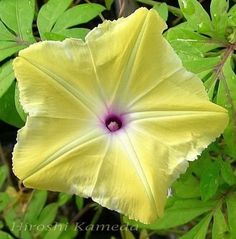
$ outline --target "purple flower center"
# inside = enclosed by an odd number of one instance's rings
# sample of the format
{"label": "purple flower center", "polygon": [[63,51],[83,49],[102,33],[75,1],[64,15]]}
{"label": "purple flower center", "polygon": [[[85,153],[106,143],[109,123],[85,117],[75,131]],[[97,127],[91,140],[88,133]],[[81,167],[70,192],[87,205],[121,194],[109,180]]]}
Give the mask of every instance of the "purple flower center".
{"label": "purple flower center", "polygon": [[108,115],[105,120],[105,124],[108,130],[112,132],[114,132],[120,129],[122,126],[123,125],[121,117],[120,117],[116,115],[112,114],[113,115]]}

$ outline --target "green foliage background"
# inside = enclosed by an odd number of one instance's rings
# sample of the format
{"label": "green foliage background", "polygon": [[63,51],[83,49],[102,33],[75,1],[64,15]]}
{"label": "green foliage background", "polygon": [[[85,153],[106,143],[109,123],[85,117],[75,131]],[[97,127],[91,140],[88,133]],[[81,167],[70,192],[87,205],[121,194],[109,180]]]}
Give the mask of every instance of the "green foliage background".
{"label": "green foliage background", "polygon": [[[192,162],[186,173],[181,176],[173,185],[163,218],[150,225],[141,224],[109,211],[90,201],[74,196],[58,193],[25,189],[11,173],[11,160],[4,149],[0,146],[0,239],[7,239],[16,238],[29,239],[33,238],[52,239],[92,238],[131,239],[166,238],[199,239],[211,238],[216,239],[236,239],[236,179],[235,175],[236,155],[236,57],[236,6],[235,1],[220,0],[205,1],[189,0],[167,1],[159,2],[151,0],[121,1],[112,0],[95,1],[51,0],[47,1],[25,0],[0,0],[0,120],[19,128],[23,126],[26,118],[19,102],[19,94],[12,67],[12,61],[19,51],[37,41],[44,40],[62,40],[68,37],[80,38],[84,39],[89,30],[105,19],[113,19],[123,15],[128,15],[138,7],[143,6],[156,9],[159,13],[169,23],[169,30],[165,32],[165,36],[182,60],[185,67],[199,76],[203,81],[212,101],[228,109],[230,117],[230,122],[222,137],[208,147],[197,161]],[[129,225],[125,230],[115,231],[110,230],[97,232],[91,228],[83,231],[75,229],[77,223],[85,220],[88,225],[95,225],[99,223],[115,223]],[[40,230],[36,225],[42,225]],[[133,232],[134,227],[138,229]]]}

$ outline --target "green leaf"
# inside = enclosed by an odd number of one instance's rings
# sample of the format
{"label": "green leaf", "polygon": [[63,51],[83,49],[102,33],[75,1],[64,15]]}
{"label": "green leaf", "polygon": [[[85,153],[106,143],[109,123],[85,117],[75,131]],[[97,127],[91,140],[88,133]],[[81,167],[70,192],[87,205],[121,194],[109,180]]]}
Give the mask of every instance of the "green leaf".
{"label": "green leaf", "polygon": [[61,193],[60,192],[59,197],[57,202],[58,206],[62,206],[68,202],[72,197],[73,196],[65,193]]}
{"label": "green leaf", "polygon": [[62,0],[64,1],[58,0],[49,0],[47,3],[42,6],[39,12],[37,20],[37,24],[40,35],[42,40],[46,40],[45,35],[43,35],[47,32],[51,32],[52,29],[57,20],[58,20],[59,16],[61,16],[70,5],[73,1],[74,0]]}
{"label": "green leaf", "polygon": [[186,54],[193,54],[195,55],[204,57],[204,53],[205,53],[223,46],[221,44],[213,41],[208,37],[202,35],[196,32],[194,32],[194,29],[190,26],[188,22],[185,22],[180,24],[175,27],[171,28],[167,31],[167,39],[175,49]]}
{"label": "green leaf", "polygon": [[210,151],[215,151],[213,152],[218,153],[218,145],[214,143],[213,143],[209,145],[208,148],[203,151],[201,155],[197,160],[190,162],[190,165],[188,169],[188,172],[190,172],[194,175],[200,180],[202,176],[205,172],[205,170],[211,162],[211,158]]}
{"label": "green leaf", "polygon": [[236,24],[235,22],[234,26],[230,27],[229,26],[226,30],[226,38],[228,42],[232,44],[236,43]]}
{"label": "green leaf", "polygon": [[209,98],[213,101],[215,100],[216,87],[217,83],[214,73],[213,75],[211,70],[210,72],[211,76],[207,78],[204,82],[204,85],[208,94]]}
{"label": "green leaf", "polygon": [[90,30],[89,29],[81,28],[74,28],[70,29],[65,29],[60,32],[60,35],[59,33],[49,32],[45,32],[44,35],[45,39],[49,40],[62,41],[68,37],[74,38],[85,39],[85,37]]}
{"label": "green leaf", "polygon": [[0,238],[3,239],[13,239],[13,237],[9,234],[5,233],[7,232],[0,231]]}
{"label": "green leaf", "polygon": [[0,19],[0,40],[3,41],[7,41],[12,40],[10,41],[15,41],[15,37],[16,39],[15,35],[12,34],[6,27]]}
{"label": "green leaf", "polygon": [[84,204],[84,199],[82,197],[76,196],[75,201],[76,199],[76,205],[79,211],[80,210],[83,208]]}
{"label": "green leaf", "polygon": [[[230,118],[230,120],[229,124],[224,133],[224,137],[227,147],[227,151],[231,156],[236,157],[236,146],[235,148],[236,140],[236,122],[235,118],[236,100],[236,75],[231,65],[232,61],[229,57],[223,67],[223,73],[222,77],[219,81],[219,83],[217,95],[217,104],[218,104],[224,107],[228,110]],[[226,88],[227,85],[227,90]]]}
{"label": "green leaf", "polygon": [[0,42],[1,40],[0,49],[0,61],[1,61],[15,54],[20,50],[26,47],[31,43],[35,42],[35,40],[32,31],[32,24],[34,16],[35,6],[35,0],[1,0],[0,9]]}
{"label": "green leaf", "polygon": [[202,174],[200,182],[200,188],[201,196],[204,201],[206,201],[214,196],[217,191],[219,184],[219,179],[220,167],[217,161],[209,161],[208,165],[207,165]]}
{"label": "green leaf", "polygon": [[32,198],[29,204],[28,205],[27,210],[25,214],[24,221],[26,223],[36,224],[37,223],[37,219],[41,212],[46,202],[47,196],[47,191],[43,191],[35,190],[33,193]]}
{"label": "green leaf", "polygon": [[16,84],[15,89],[15,106],[17,111],[23,122],[26,122],[27,115],[24,111],[20,103],[19,98],[19,91],[18,84]]}
{"label": "green leaf", "polygon": [[91,29],[81,28],[72,28],[70,29],[65,29],[60,31],[60,34],[64,35],[66,39],[66,37],[68,37],[82,39],[84,40],[86,35],[87,35],[90,30]]}
{"label": "green leaf", "polygon": [[6,165],[2,165],[4,166],[0,166],[0,188],[2,188],[4,184],[4,183],[6,180],[9,173],[8,166]]}
{"label": "green leaf", "polygon": [[105,5],[107,9],[107,10],[111,10],[111,7],[114,1],[115,0],[105,0]]}
{"label": "green leaf", "polygon": [[218,64],[221,58],[218,54],[211,56],[207,56],[208,52],[215,50],[223,45],[219,43],[212,42],[211,39],[198,33],[193,31],[193,29],[186,22],[168,30],[166,35],[167,39],[180,57],[184,65],[188,70],[198,74],[203,73],[206,75],[210,72],[212,72],[214,67]]}
{"label": "green leaf", "polygon": [[12,65],[12,61],[8,61],[0,67],[0,99],[9,88],[13,82],[15,78]]}
{"label": "green leaf", "polygon": [[53,32],[55,32],[60,33],[62,30],[67,29],[70,27],[89,22],[91,20],[100,14],[105,8],[101,5],[93,3],[86,3],[84,4],[79,4],[79,5],[69,9],[60,16],[56,22],[53,28]]}
{"label": "green leaf", "polygon": [[183,65],[190,71],[197,74],[208,70],[212,71],[212,69],[216,66],[220,59],[220,57],[219,56],[215,57],[201,58],[203,57],[195,57],[190,55],[186,55],[184,54],[180,56],[182,57],[180,58],[184,59],[183,61]]}
{"label": "green leaf", "polygon": [[52,204],[48,204],[46,207],[45,206],[42,210],[37,221],[37,224],[40,225],[47,225],[45,226],[52,224],[56,217],[58,209],[58,204],[56,203],[51,203]]}
{"label": "green leaf", "polygon": [[145,228],[155,230],[163,230],[175,227],[181,225],[182,225],[203,214],[209,211],[213,210],[213,209],[217,203],[217,201],[212,201],[204,202],[200,200],[196,199],[175,199],[173,204],[170,204],[172,205],[166,207],[165,212],[163,217],[152,224],[144,224],[137,222],[133,220],[130,220],[125,217],[124,216],[124,221],[129,224],[132,225],[137,226],[140,228]]}
{"label": "green leaf", "polygon": [[16,36],[16,40],[17,39],[21,42],[27,41],[28,42],[34,42],[35,40],[33,36],[32,29],[32,24],[34,16],[35,8],[35,0],[1,0],[0,9],[0,18],[9,29],[13,31]]}
{"label": "green leaf", "polygon": [[192,28],[200,33],[203,33],[207,35],[212,32],[212,27],[209,15],[207,13],[203,8],[201,4],[196,0],[178,0],[180,7],[185,17],[189,24]]}
{"label": "green leaf", "polygon": [[13,212],[12,208],[10,212],[9,210],[8,212],[4,217],[6,224],[10,230],[13,235],[17,237],[15,238],[19,238],[19,236],[21,232],[19,229],[19,227],[21,224],[21,220],[16,218],[16,212],[15,214],[11,213]]}
{"label": "green leaf", "polygon": [[212,23],[215,33],[215,37],[218,38],[224,39],[225,37],[226,30],[228,23],[228,17],[227,13],[229,6],[229,2],[226,0],[211,0],[210,10],[211,14]]}
{"label": "green leaf", "polygon": [[[12,204],[12,202],[11,201],[10,207],[5,210],[6,214],[5,213],[4,218],[9,229],[16,237],[17,238],[28,239],[32,239],[32,235],[31,234],[34,229],[34,224],[25,224],[22,219],[23,218],[22,209],[22,204],[18,202],[19,203]],[[14,205],[13,207],[11,206]]]}
{"label": "green leaf", "polygon": [[132,231],[131,233],[128,229],[126,230],[121,230],[121,235],[122,239],[135,239],[135,237],[132,233]]}
{"label": "green leaf", "polygon": [[149,235],[147,230],[143,229],[144,230],[141,230],[140,234],[139,239],[150,239]]}
{"label": "green leaf", "polygon": [[224,134],[224,140],[226,144],[225,151],[225,152],[229,154],[230,156],[235,158],[236,156],[236,149],[235,145],[236,141],[236,135],[234,123],[231,117],[230,120],[230,121],[226,129],[225,130],[223,136]]}
{"label": "green leaf", "polygon": [[15,100],[14,96],[15,92],[15,82],[13,82],[9,88],[5,93],[0,99],[0,119],[7,123],[15,126],[19,128],[23,126],[24,124],[24,123],[18,114],[15,105]]}
{"label": "green leaf", "polygon": [[[9,57],[16,53],[20,50],[26,47],[27,46],[24,46],[16,42],[10,41],[1,41],[0,48],[0,61],[1,61],[7,58],[8,57]],[[0,5],[1,7],[1,3]]]}
{"label": "green leaf", "polygon": [[[55,225],[49,230],[48,231],[43,238],[44,239],[58,239],[62,233],[65,228],[66,227],[62,224],[57,224]],[[70,239],[69,236],[68,239]]]}
{"label": "green leaf", "polygon": [[3,216],[6,227],[10,230],[13,235],[17,238],[31,239],[29,236],[29,232],[27,236],[27,231],[25,231],[24,236],[21,237],[20,234],[23,234],[22,226],[21,226],[23,221],[22,220],[22,203],[20,203],[17,193],[13,187],[8,187],[6,191],[9,197],[9,204],[8,204],[6,209],[3,212]]}
{"label": "green leaf", "polygon": [[165,21],[167,21],[168,17],[168,5],[166,3],[163,3],[159,4],[155,4],[153,7],[159,14],[163,19]]}
{"label": "green leaf", "polygon": [[228,162],[226,162],[222,160],[220,161],[221,169],[221,175],[225,182],[230,185],[232,186],[233,185],[236,183],[236,178],[234,174],[233,170],[230,163]]}
{"label": "green leaf", "polygon": [[75,226],[70,225],[69,226],[67,222],[66,224],[60,223],[56,223],[53,227],[52,226],[48,232],[47,232],[43,238],[44,239],[74,239],[77,234],[77,230],[75,230]]}
{"label": "green leaf", "polygon": [[235,28],[236,24],[236,4],[232,6],[228,13],[228,22],[230,26],[234,26]]}
{"label": "green leaf", "polygon": [[205,239],[206,237],[208,227],[212,217],[212,215],[210,214],[205,217],[195,226],[188,232],[183,236],[179,238],[181,239]]}
{"label": "green leaf", "polygon": [[166,209],[164,216],[164,217],[156,222],[154,227],[151,228],[154,229],[160,230],[182,225],[201,215],[206,212],[211,211],[214,206],[216,202],[203,202],[199,200],[195,199],[188,199],[184,200],[177,200],[171,207]]}
{"label": "green leaf", "polygon": [[174,195],[177,197],[182,198],[190,198],[199,197],[200,195],[200,187],[199,180],[191,174],[185,174],[173,184],[172,187],[174,191]]}
{"label": "green leaf", "polygon": [[52,32],[45,32],[44,35],[44,40],[49,40],[60,41],[64,41],[62,40],[66,39],[66,35],[65,37],[64,35]]}
{"label": "green leaf", "polygon": [[[65,229],[62,231],[63,230],[59,230],[62,232],[59,237],[59,239],[71,239],[76,238],[77,233],[78,235],[78,230],[75,229],[75,226],[71,225],[67,226],[69,225],[67,224],[64,225]],[[53,237],[48,237],[48,239],[50,239]]]}
{"label": "green leaf", "polygon": [[212,235],[212,239],[224,239],[224,233],[228,232],[228,226],[225,219],[224,214],[222,212],[220,207],[218,207],[215,212],[213,216],[214,221],[213,219]]}
{"label": "green leaf", "polygon": [[6,208],[11,201],[10,197],[9,196],[6,192],[0,192],[0,212]]}
{"label": "green leaf", "polygon": [[[25,230],[21,230],[20,233],[21,238],[26,239],[32,239],[32,234],[31,236],[32,232],[26,229]],[[31,229],[32,231],[34,230],[32,229]]]}
{"label": "green leaf", "polygon": [[230,230],[231,235],[236,235],[236,194],[235,192],[231,194],[226,200],[227,208],[228,222]]}
{"label": "green leaf", "polygon": [[61,0],[50,0],[40,9],[39,14],[37,19],[37,23],[40,35],[43,40],[63,40],[68,37],[84,39],[90,29],[82,28],[70,28],[89,21],[100,14],[105,9],[102,5],[91,3],[80,4],[74,7],[68,9],[73,0],[68,0],[61,2]]}

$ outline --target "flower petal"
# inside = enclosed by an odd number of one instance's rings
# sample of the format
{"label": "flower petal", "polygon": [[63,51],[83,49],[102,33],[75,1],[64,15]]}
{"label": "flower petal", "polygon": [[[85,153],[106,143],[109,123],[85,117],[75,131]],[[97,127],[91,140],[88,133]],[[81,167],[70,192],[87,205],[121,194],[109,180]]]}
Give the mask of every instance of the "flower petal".
{"label": "flower petal", "polygon": [[168,151],[168,174],[173,176],[173,179],[176,179],[180,173],[184,172],[186,167],[186,160],[193,160],[213,141],[223,132],[228,123],[228,114],[225,109],[209,101],[203,85],[198,77],[182,68],[157,84],[133,100],[129,106],[131,111],[130,118],[132,126],[140,130],[149,134],[152,140],[156,140],[165,146]]}
{"label": "flower petal", "polygon": [[144,8],[140,8],[135,13],[124,19],[120,19],[116,21],[107,21],[90,32],[86,38],[87,45],[89,46],[96,70],[97,76],[103,86],[105,95],[109,95],[111,99],[109,99],[117,104],[125,102],[127,105],[127,100],[131,100],[135,97],[143,92],[146,88],[154,85],[158,80],[175,71],[181,66],[181,62],[174,53],[171,47],[166,42],[162,36],[162,32],[166,28],[166,24],[154,10],[149,11]]}
{"label": "flower petal", "polygon": [[[164,146],[168,153],[163,157],[168,163],[168,167],[166,168],[166,172],[174,181],[179,175],[179,174],[184,172],[187,165],[185,162],[195,160],[208,145],[215,140],[216,137],[219,137],[227,125],[228,121],[228,117],[227,112],[223,108],[209,102],[206,102],[202,111],[186,111],[171,111],[141,112],[133,115],[132,127],[139,131],[144,133],[148,136],[150,141],[155,141]],[[156,157],[161,157],[157,153]]]}
{"label": "flower petal", "polygon": [[[19,130],[17,137],[18,142],[14,148],[13,157],[13,169],[16,175],[22,180],[24,180],[35,173],[36,171],[40,170],[49,164],[61,157],[65,157],[73,149],[94,139],[102,135],[96,128],[91,126],[91,122],[82,120],[74,119],[45,118],[39,117],[28,117],[25,127]],[[50,185],[50,180],[46,177],[49,182]]]}
{"label": "flower petal", "polygon": [[130,112],[149,111],[173,111],[188,110],[192,111],[197,110],[201,110],[212,111],[212,107],[216,107],[215,111],[225,111],[221,107],[212,105],[209,100],[203,84],[199,78],[195,75],[187,71],[182,67],[182,68],[159,81],[156,82],[156,84],[149,88],[144,90],[142,94],[133,99],[129,106]]}
{"label": "flower petal", "polygon": [[74,182],[78,183],[84,188],[83,195],[87,189],[93,185],[94,177],[93,173],[101,159],[105,147],[107,143],[108,139],[104,137],[96,127],[88,127],[88,124],[83,122],[83,120],[73,119],[43,118],[41,117],[28,117],[27,119],[26,126],[18,132],[17,143],[14,149],[13,156],[13,172],[22,180],[24,184],[30,187],[46,189],[56,191],[64,191],[68,192],[73,180],[78,179]]}
{"label": "flower petal", "polygon": [[[168,165],[162,160],[166,153],[166,149],[161,145],[157,144],[152,140],[148,140],[148,137],[144,134],[121,131],[116,135],[104,136],[97,132],[87,132],[78,128],[77,124],[70,119],[28,118],[26,127],[21,130],[18,136],[18,141],[25,144],[17,144],[14,153],[14,171],[23,182],[25,186],[34,188],[71,193],[86,197],[90,197],[95,201],[106,207],[122,213],[133,219],[139,220],[145,223],[150,223],[162,215],[167,193],[168,184],[168,178],[165,171]],[[148,143],[143,148],[143,138]],[[63,130],[59,130],[63,124]]]}
{"label": "flower petal", "polygon": [[[42,42],[34,44],[21,52],[14,62],[14,68],[16,76],[19,82],[20,94],[21,102],[26,112],[27,112],[32,116],[43,116],[63,118],[85,118],[92,114],[95,114],[95,109],[103,107],[100,98],[98,86],[94,80],[95,76],[93,66],[90,59],[87,57],[89,53],[87,48],[83,42],[79,40],[66,40],[63,42]],[[101,102],[100,107],[97,105]]]}

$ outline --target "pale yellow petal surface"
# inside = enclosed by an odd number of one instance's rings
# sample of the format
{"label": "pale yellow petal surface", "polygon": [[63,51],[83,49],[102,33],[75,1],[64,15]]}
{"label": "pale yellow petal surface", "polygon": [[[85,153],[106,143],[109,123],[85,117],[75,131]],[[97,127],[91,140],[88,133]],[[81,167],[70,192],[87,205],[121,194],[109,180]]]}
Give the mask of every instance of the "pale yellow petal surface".
{"label": "pale yellow petal surface", "polygon": [[[166,198],[168,185],[168,179],[163,169],[166,169],[167,164],[156,157],[157,152],[161,156],[165,156],[165,148],[148,139],[144,134],[136,134],[129,128],[129,133],[125,131],[120,133],[112,138],[111,146],[104,159],[97,182],[92,195],[94,200],[110,208],[118,211],[128,216],[129,218],[141,221],[145,223],[150,223],[162,215]],[[145,147],[142,143],[146,140]]]}
{"label": "pale yellow petal surface", "polygon": [[175,179],[180,173],[185,171],[187,165],[185,161],[194,160],[212,142],[223,132],[228,123],[228,114],[225,109],[209,101],[203,85],[198,77],[182,68],[182,69],[172,74],[168,77],[143,93],[133,100],[129,106],[131,112],[130,116],[131,124],[143,131],[148,133],[153,140],[157,140],[165,146],[169,153],[165,157],[168,162],[168,174]]}
{"label": "pale yellow petal surface", "polygon": [[171,111],[173,112],[165,111],[161,111],[157,112],[146,112],[134,114],[134,121],[130,124],[137,130],[145,133],[150,136],[150,140],[157,141],[165,147],[168,153],[164,156],[155,155],[168,162],[168,167],[165,172],[170,176],[169,180],[174,179],[179,176],[179,174],[185,171],[187,164],[185,162],[195,160],[208,145],[216,139],[224,129],[228,122],[228,118],[226,112],[188,111]]}
{"label": "pale yellow petal surface", "polygon": [[97,75],[100,81],[103,85],[104,93],[109,95],[114,104],[121,104],[130,100],[144,91],[143,84],[146,88],[151,86],[172,72],[177,71],[181,65],[179,58],[173,55],[173,51],[162,36],[162,32],[166,28],[166,24],[154,10],[149,11],[144,8],[140,8],[133,14],[125,19],[121,19],[112,22],[107,21],[89,33],[86,39],[96,66]]}
{"label": "pale yellow petal surface", "polygon": [[196,110],[215,111],[226,112],[226,110],[216,105],[211,103],[209,100],[203,84],[199,78],[195,75],[187,71],[182,67],[181,69],[176,72],[172,73],[167,77],[160,82],[157,82],[152,88],[146,88],[144,84],[143,87],[145,89],[142,93],[132,100],[128,106],[131,112],[156,111],[171,111],[188,110],[192,111]]}
{"label": "pale yellow petal surface", "polygon": [[[189,160],[195,159],[207,145],[222,133],[227,123],[228,118],[225,110],[209,101],[201,80],[184,69],[180,60],[162,35],[166,25],[154,10],[141,8],[127,18],[111,22],[107,21],[90,32],[85,43],[80,40],[70,39],[60,42],[43,42],[35,44],[20,52],[19,56],[14,62],[14,68],[19,82],[21,103],[29,116],[25,127],[19,131],[18,137],[13,156],[13,166],[15,174],[29,187],[77,194],[85,197],[89,197],[104,206],[122,213],[133,219],[146,223],[152,222],[163,214],[167,191],[173,180],[186,169]],[[112,133],[101,126],[101,120],[107,112],[122,113],[126,119],[122,129]]]}
{"label": "pale yellow petal surface", "polygon": [[[19,130],[17,138],[17,143],[14,149],[13,156],[13,171],[23,182],[30,176],[50,165],[59,158],[64,157],[68,166],[72,166],[66,157],[68,153],[78,148],[82,145],[86,145],[96,139],[101,137],[101,131],[95,127],[94,122],[75,119],[64,119],[44,117],[28,117],[25,127]],[[44,187],[50,189],[51,179],[50,175],[45,175],[45,179],[47,182]],[[66,189],[61,186],[54,190],[62,191]],[[55,181],[60,180],[61,174],[58,174],[58,176],[54,178]],[[97,157],[100,157],[99,151],[96,147],[97,153]],[[34,188],[35,186],[37,188],[38,181],[36,179]],[[87,174],[89,170],[84,169]],[[69,177],[70,173],[66,176]],[[101,152],[103,149],[101,146]],[[93,175],[89,176],[93,178]],[[84,155],[85,159],[86,155]]]}
{"label": "pale yellow petal surface", "polygon": [[96,79],[92,61],[89,57],[88,49],[82,41],[78,40],[66,40],[63,42],[54,42],[50,41],[37,43],[20,52],[19,56],[14,62],[15,73],[19,83],[21,102],[26,112],[33,116],[44,116],[64,118],[81,118],[88,117],[88,114],[95,114],[95,110],[101,110],[104,105],[101,99],[101,95],[99,92],[99,87],[95,80]]}
{"label": "pale yellow petal surface", "polygon": [[[34,119],[29,119],[28,124],[29,131],[24,132],[20,132],[20,141],[29,134],[35,134],[31,141],[32,146],[26,144],[22,147],[18,145],[17,151],[14,155],[15,158],[19,158],[23,161],[16,162],[15,167],[15,173],[22,175],[22,171],[27,172],[22,176],[23,182],[26,186],[41,189],[71,193],[86,197],[92,197],[97,202],[106,207],[117,211],[129,216],[129,217],[146,223],[150,223],[162,215],[168,187],[168,177],[166,177],[167,162],[162,159],[167,153],[165,148],[152,140],[148,140],[149,136],[132,130],[128,133],[124,131],[110,137],[98,136],[94,133],[85,134],[75,139],[69,135],[74,126],[70,126],[71,120],[66,123],[65,120],[58,120],[54,121],[41,119],[41,125],[36,128],[33,124]],[[64,124],[68,132],[68,136],[63,143],[67,141],[66,145],[61,144],[61,140],[55,145],[45,150],[46,146],[52,143],[48,140],[44,141],[43,139],[48,137],[48,134],[54,134],[49,138],[61,139],[60,131],[49,130],[49,132],[45,131],[46,124],[48,125],[53,124]],[[36,155],[32,149],[36,147],[35,142],[39,151],[42,147],[41,155]],[[30,165],[24,167],[27,163],[28,160]],[[143,146],[143,140],[147,141]]]}

